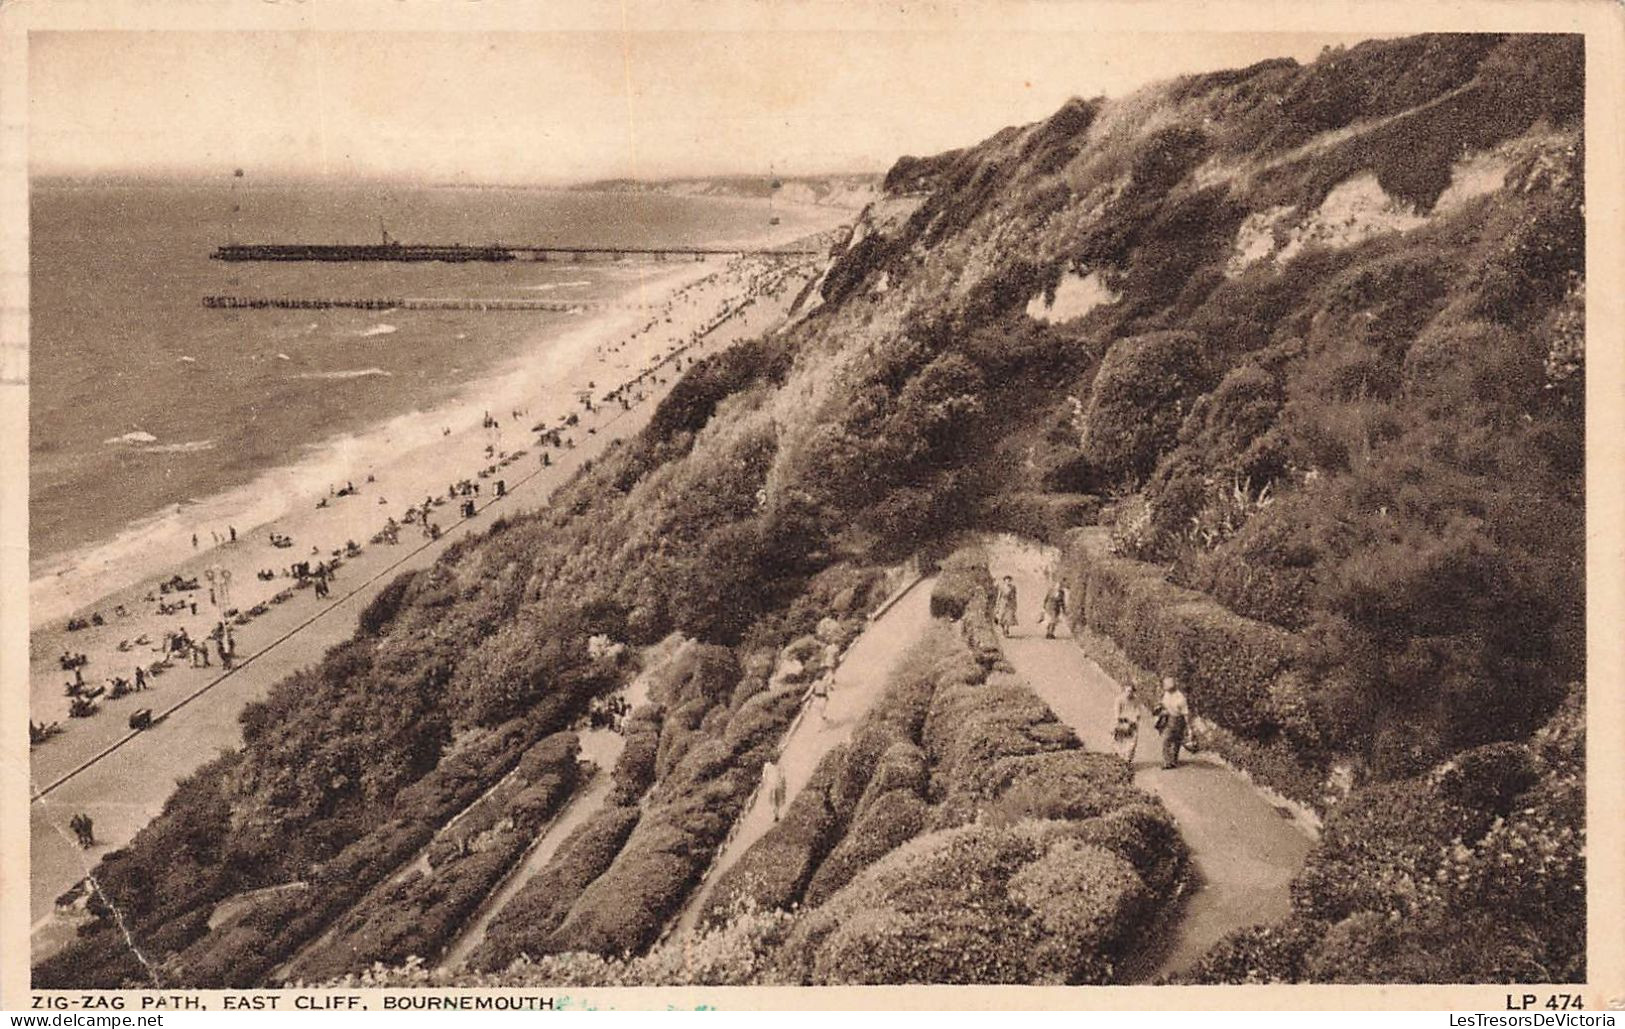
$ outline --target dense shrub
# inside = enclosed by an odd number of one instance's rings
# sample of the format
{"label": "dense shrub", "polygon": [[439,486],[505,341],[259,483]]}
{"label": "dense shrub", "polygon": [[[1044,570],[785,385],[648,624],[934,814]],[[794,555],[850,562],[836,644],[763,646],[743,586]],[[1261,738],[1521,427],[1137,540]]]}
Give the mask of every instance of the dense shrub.
{"label": "dense shrub", "polygon": [[1167,332],[1118,340],[1109,350],[1095,378],[1088,404],[1082,446],[1088,459],[1103,475],[1139,479],[1149,473],[1160,455],[1173,445],[1190,405],[1209,383],[1208,357],[1199,339],[1191,333]]}
{"label": "dense shrub", "polygon": [[840,834],[842,825],[833,800],[834,782],[846,762],[847,748],[839,745],[828,752],[776,824],[759,839],[718,880],[710,894],[701,920],[709,924],[720,924],[744,910],[790,909],[799,901],[811,877]]}
{"label": "dense shrub", "polygon": [[566,732],[544,738],[522,758],[513,776],[497,787],[501,802],[484,824],[456,825],[457,837],[436,861],[431,847],[428,872],[418,870],[374,889],[339,922],[337,933],[301,956],[288,973],[291,979],[319,981],[369,967],[375,963],[397,964],[412,956],[434,959],[568,797],[576,782],[578,741],[575,734]]}
{"label": "dense shrub", "polygon": [[978,812],[997,798],[1009,774],[994,771],[1000,760],[1080,747],[1076,738],[1025,685],[1015,680],[997,684],[990,681],[987,685],[956,685],[937,690],[924,730],[923,742],[932,764],[930,795],[937,809],[938,824],[949,825],[974,821]]}
{"label": "dense shrub", "polygon": [[1126,765],[1112,756],[1073,749],[1001,758],[992,763],[986,787],[994,798],[988,818],[996,822],[1014,822],[1026,819],[1056,819],[1077,820],[1100,817],[1134,802],[1142,795],[1134,788]]}
{"label": "dense shrub", "polygon": [[1070,837],[1072,823],[1026,822],[1011,827],[967,826],[926,835],[896,849],[799,921],[785,944],[783,959],[793,979],[814,983],[1071,983],[1111,981],[1114,955],[1120,952],[1145,901],[1143,888],[1128,862]]}
{"label": "dense shrub", "polygon": [[477,970],[500,971],[525,954],[540,955],[549,936],[558,928],[583,890],[607,869],[641,817],[638,808],[606,805],[564,839],[548,864],[520,889],[492,919],[480,945],[470,957],[467,965]]}
{"label": "dense shrub", "polygon": [[1023,491],[997,495],[984,504],[978,520],[986,529],[1011,533],[1027,538],[1041,540],[1052,545],[1060,545],[1073,528],[1095,525],[1101,509],[1101,499],[1096,495],[1080,493],[1045,493]]}
{"label": "dense shrub", "polygon": [[937,571],[930,601],[931,615],[937,618],[960,619],[975,603],[990,608],[993,596],[993,581],[988,572],[986,555],[972,548],[955,552],[943,561]]}
{"label": "dense shrub", "polygon": [[847,884],[857,874],[925,829],[929,810],[919,791],[904,788],[879,791],[872,800],[866,799],[865,806],[857,813],[841,838],[819,864],[804,890],[805,902],[810,906],[819,905]]}

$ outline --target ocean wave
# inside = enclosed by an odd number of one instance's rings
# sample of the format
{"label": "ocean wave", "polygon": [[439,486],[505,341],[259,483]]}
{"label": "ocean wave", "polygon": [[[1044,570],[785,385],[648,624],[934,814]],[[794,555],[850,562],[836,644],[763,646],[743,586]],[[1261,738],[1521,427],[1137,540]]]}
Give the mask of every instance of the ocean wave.
{"label": "ocean wave", "polygon": [[359,337],[369,337],[393,333],[397,331],[397,327],[387,323],[378,323],[357,333]]}
{"label": "ocean wave", "polygon": [[298,379],[309,380],[341,380],[375,376],[392,376],[393,372],[375,367],[370,368],[332,371],[301,373],[293,377]]}
{"label": "ocean wave", "polygon": [[153,443],[157,441],[157,436],[141,431],[132,431],[119,436],[107,439],[103,442],[108,445],[138,444]]}
{"label": "ocean wave", "polygon": [[156,454],[165,453],[188,453],[204,451],[214,449],[216,445],[215,440],[199,440],[176,443],[142,447],[141,452],[146,453]]}
{"label": "ocean wave", "polygon": [[564,282],[542,284],[519,287],[524,290],[535,291],[548,291],[563,288],[577,288],[591,285],[590,279]]}

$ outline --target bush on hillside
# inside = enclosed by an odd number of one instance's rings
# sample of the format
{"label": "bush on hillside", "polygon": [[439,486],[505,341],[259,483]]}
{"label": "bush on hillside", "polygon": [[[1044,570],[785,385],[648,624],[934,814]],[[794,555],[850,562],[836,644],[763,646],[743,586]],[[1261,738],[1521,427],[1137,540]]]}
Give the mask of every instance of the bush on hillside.
{"label": "bush on hillside", "polygon": [[1051,820],[1080,820],[1100,817],[1134,802],[1141,794],[1133,786],[1126,764],[1114,756],[1073,749],[1002,758],[993,763],[988,773],[986,787],[992,798],[987,819],[995,823],[1009,823],[1028,819]]}
{"label": "bush on hillside", "polygon": [[1025,685],[1013,680],[998,685],[991,681],[985,685],[955,685],[938,688],[923,733],[923,743],[932,765],[930,792],[937,826],[969,823],[997,797],[1002,776],[994,771],[1001,759],[1079,748],[1078,740]]}
{"label": "bush on hillside", "polygon": [[822,904],[865,869],[924,830],[927,824],[928,808],[920,793],[905,787],[876,792],[872,800],[866,795],[864,806],[857,812],[839,841],[822,860],[804,890],[805,902],[810,908]]}
{"label": "bush on hillside", "polygon": [[925,835],[889,853],[815,910],[804,914],[785,943],[781,960],[790,979],[810,983],[1098,983],[1111,981],[1114,962],[1136,926],[1145,896],[1128,862],[1070,838],[1071,823],[1028,822],[1009,827],[969,826]]}
{"label": "bush on hillside", "polygon": [[986,554],[974,549],[959,550],[944,560],[937,571],[930,601],[930,609],[933,617],[954,620],[964,617],[974,603],[991,608],[993,593],[993,580],[987,569]]}
{"label": "bush on hillside", "polygon": [[547,865],[518,891],[493,918],[480,945],[468,960],[469,967],[484,971],[501,971],[525,954],[541,955],[546,939],[558,928],[583,890],[608,868],[641,817],[638,808],[606,805],[563,840]]}
{"label": "bush on hillside", "polygon": [[806,784],[796,795],[779,820],[718,879],[707,900],[702,922],[716,926],[745,910],[791,910],[800,899],[806,885],[844,828],[832,797],[836,780],[846,761],[847,748],[839,744],[825,755]]}
{"label": "bush on hillside", "polygon": [[1173,445],[1189,406],[1208,384],[1207,358],[1200,340],[1190,333],[1166,332],[1118,340],[1109,350],[1095,378],[1087,406],[1082,446],[1086,457],[1102,475],[1140,480],[1149,473],[1160,455]]}

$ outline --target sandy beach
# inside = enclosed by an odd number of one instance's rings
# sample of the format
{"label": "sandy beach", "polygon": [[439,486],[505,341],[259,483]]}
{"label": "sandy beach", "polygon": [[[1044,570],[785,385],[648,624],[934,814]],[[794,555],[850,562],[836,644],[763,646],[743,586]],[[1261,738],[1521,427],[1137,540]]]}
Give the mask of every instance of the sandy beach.
{"label": "sandy beach", "polygon": [[[65,616],[35,623],[30,650],[30,717],[61,730],[31,750],[32,907],[36,960],[68,938],[73,918],[53,917],[53,901],[82,878],[104,853],[126,842],[157,813],[176,782],[239,739],[236,713],[286,675],[318,660],[327,647],[348,637],[364,604],[400,572],[429,564],[449,545],[499,516],[542,506],[555,488],[614,439],[641,429],[660,398],[693,359],[772,328],[817,269],[816,260],[750,257],[653,269],[634,306],[583,315],[582,326],[468,390],[455,403],[383,426],[384,451],[358,447],[354,464],[334,467],[332,490],[355,489],[342,498],[321,487],[292,500],[284,517],[255,526],[199,525],[199,548],[160,573],[107,592],[73,608],[74,620],[101,614],[104,624],[69,632]],[[81,673],[88,690],[146,668],[148,689],[113,699],[104,693],[91,717],[69,718],[66,685],[75,679],[57,660],[65,651],[87,657]],[[234,669],[226,672],[212,643],[206,668],[179,654],[154,675],[167,633],[183,632],[201,642],[223,620],[235,641]],[[329,561],[341,555],[326,597],[288,573],[294,563]],[[67,822],[79,813],[93,818],[96,845],[87,850],[76,845]],[[427,501],[436,539],[407,515]],[[156,723],[144,732],[130,728],[130,714],[150,708]],[[398,527],[396,544],[373,540],[391,518]],[[165,592],[161,582],[197,579],[197,589]],[[479,485],[478,495],[449,495],[463,482]],[[272,534],[291,538],[292,546],[273,546]],[[465,499],[476,505],[474,518],[462,516]],[[351,540],[361,553],[343,557]]]}

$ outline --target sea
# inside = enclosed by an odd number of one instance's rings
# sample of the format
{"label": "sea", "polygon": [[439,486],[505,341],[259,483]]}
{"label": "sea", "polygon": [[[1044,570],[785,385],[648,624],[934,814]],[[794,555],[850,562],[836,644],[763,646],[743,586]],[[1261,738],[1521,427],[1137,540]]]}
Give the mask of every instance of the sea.
{"label": "sea", "polygon": [[211,260],[210,251],[225,242],[375,243],[388,236],[406,243],[530,243],[609,246],[724,245],[760,237],[772,216],[784,216],[783,236],[793,233],[797,215],[758,200],[536,189],[261,183],[235,177],[217,182],[132,182],[34,181],[30,201],[30,570],[33,624],[61,615],[48,583],[81,567],[125,566],[138,578],[142,556],[207,523],[248,527],[277,516],[281,487],[348,467],[369,430],[446,402],[465,387],[581,322],[572,313],[539,311],[218,309],[202,306],[205,295],[334,297],[537,298],[587,302],[632,300],[659,265],[645,262],[373,263],[242,263]]}

